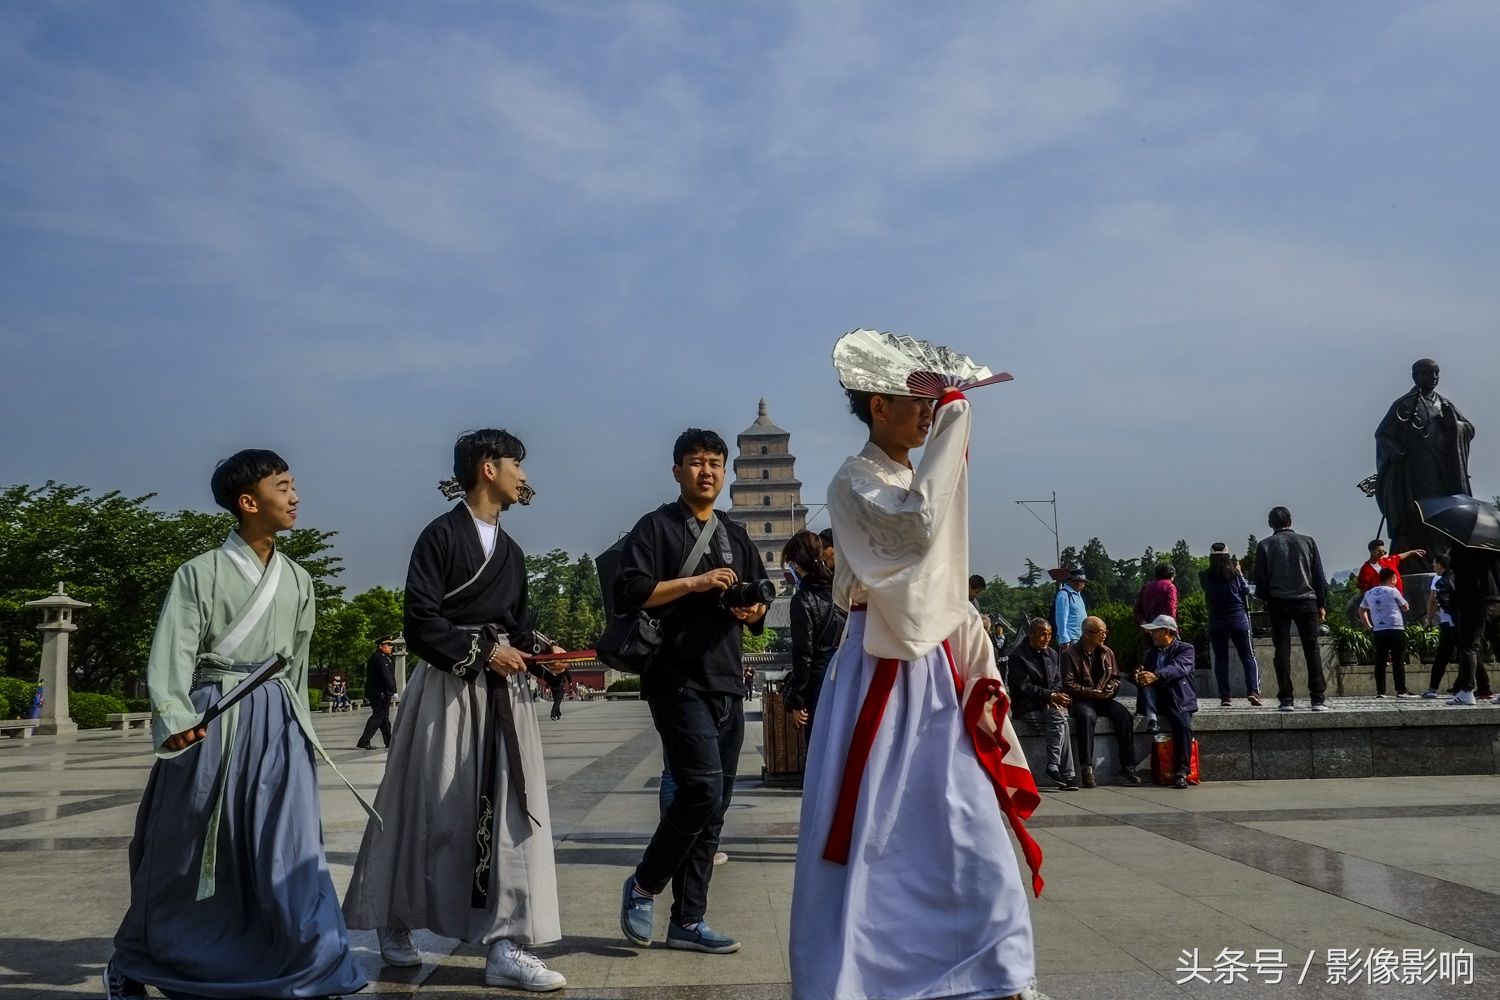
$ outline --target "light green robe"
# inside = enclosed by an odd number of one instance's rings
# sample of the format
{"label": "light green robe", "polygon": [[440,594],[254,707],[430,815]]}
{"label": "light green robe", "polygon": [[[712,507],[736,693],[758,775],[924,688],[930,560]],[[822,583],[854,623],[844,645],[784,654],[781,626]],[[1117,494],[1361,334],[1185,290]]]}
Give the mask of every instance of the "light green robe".
{"label": "light green robe", "polygon": [[[194,709],[190,695],[199,667],[258,662],[280,654],[288,663],[276,680],[285,686],[299,721],[312,739],[312,729],[307,716],[307,676],[310,644],[315,618],[315,597],[310,575],[278,551],[264,567],[258,555],[233,531],[223,545],[187,561],[176,572],[160,616],[147,667],[147,681],[153,714],[153,741],[159,756],[169,757],[181,752],[162,749],[165,739],[198,726],[203,714]],[[265,596],[270,603],[243,637],[230,635],[257,598],[262,596],[275,562],[280,562],[274,592]],[[224,680],[226,692],[235,681]],[[233,646],[223,646],[227,637]]]}
{"label": "light green robe", "polygon": [[[271,683],[282,684],[297,723],[311,746],[379,823],[373,809],[338,770],[316,736],[308,709],[307,684],[310,645],[315,619],[315,596],[310,574],[276,550],[266,564],[236,532],[231,532],[223,545],[184,563],[175,575],[162,610],[147,667],[147,684],[152,707],[152,735],[157,757],[170,758],[195,749],[169,750],[162,745],[171,736],[199,726],[203,715],[194,707],[190,694],[196,681],[218,681],[224,694],[245,678],[246,673],[224,669],[232,664],[259,663],[279,654],[287,664]],[[213,895],[217,834],[226,776],[231,766],[239,708],[235,705],[224,714],[208,737],[218,739],[222,748],[221,781],[206,837],[198,899]]]}

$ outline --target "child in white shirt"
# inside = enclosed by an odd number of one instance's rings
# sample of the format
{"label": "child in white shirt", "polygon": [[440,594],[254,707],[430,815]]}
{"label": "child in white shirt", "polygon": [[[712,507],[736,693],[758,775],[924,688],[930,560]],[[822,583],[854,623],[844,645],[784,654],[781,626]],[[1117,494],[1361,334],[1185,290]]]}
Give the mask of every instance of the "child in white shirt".
{"label": "child in white shirt", "polygon": [[1376,698],[1385,698],[1386,661],[1390,659],[1394,676],[1397,697],[1411,697],[1406,688],[1404,668],[1406,641],[1403,612],[1409,610],[1408,603],[1394,585],[1396,571],[1386,567],[1380,571],[1381,584],[1367,591],[1360,603],[1360,615],[1365,627],[1373,631]]}

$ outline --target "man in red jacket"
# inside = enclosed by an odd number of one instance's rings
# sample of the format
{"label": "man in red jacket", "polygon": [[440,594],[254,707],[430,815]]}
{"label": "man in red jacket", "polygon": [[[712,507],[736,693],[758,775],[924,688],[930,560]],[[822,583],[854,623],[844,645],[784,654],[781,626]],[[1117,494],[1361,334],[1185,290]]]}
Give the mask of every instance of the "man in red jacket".
{"label": "man in red jacket", "polygon": [[1419,549],[1409,550],[1393,556],[1387,555],[1385,543],[1378,538],[1369,543],[1369,559],[1360,569],[1357,582],[1359,591],[1362,594],[1381,584],[1380,571],[1387,568],[1397,573],[1393,585],[1398,592],[1404,593],[1404,587],[1399,568],[1401,562],[1409,558],[1420,558],[1426,556],[1426,550]]}

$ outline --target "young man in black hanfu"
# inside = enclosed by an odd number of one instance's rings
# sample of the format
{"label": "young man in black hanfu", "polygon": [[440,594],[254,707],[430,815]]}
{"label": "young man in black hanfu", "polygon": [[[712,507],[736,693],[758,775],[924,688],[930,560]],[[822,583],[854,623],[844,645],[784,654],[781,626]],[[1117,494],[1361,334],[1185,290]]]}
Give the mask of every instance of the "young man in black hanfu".
{"label": "young man in black hanfu", "polygon": [[454,477],[464,499],[424,529],[413,548],[407,581],[404,625],[408,647],[421,658],[405,690],[376,807],[386,822],[367,828],[343,909],[351,927],[378,929],[383,960],[398,967],[421,964],[409,932],[426,928],[441,936],[489,945],[485,983],[542,992],[562,988],[567,981],[525,949],[561,938],[552,835],[539,729],[526,681],[526,654],[540,652],[528,623],[524,554],[499,525],[501,512],[531,495],[522,466],[525,446],[506,431],[486,429],[462,435],[454,448]]}

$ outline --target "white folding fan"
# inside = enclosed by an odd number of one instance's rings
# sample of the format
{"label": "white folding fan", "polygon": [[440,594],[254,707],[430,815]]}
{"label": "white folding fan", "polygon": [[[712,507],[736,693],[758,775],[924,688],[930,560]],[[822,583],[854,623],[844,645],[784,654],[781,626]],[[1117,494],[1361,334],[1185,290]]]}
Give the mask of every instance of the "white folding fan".
{"label": "white folding fan", "polygon": [[951,389],[966,391],[973,388],[1013,380],[1009,372],[996,373],[951,349],[905,336],[859,328],[844,335],[834,345],[833,361],[841,383],[847,389],[873,393],[938,398]]}

